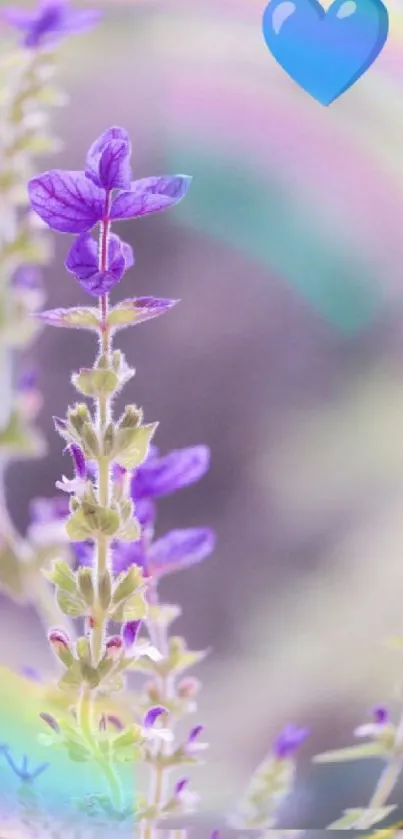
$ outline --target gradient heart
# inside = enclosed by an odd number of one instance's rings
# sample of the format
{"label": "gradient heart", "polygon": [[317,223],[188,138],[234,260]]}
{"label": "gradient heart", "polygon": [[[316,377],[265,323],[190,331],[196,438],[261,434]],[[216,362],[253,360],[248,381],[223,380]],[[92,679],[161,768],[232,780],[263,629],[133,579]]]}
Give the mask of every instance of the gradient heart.
{"label": "gradient heart", "polygon": [[381,0],[335,0],[326,12],[317,0],[271,0],[263,15],[263,33],[268,48],[276,60],[295,82],[323,105],[328,105],[348,89],[362,76],[375,60],[385,44],[388,33],[388,13]]}

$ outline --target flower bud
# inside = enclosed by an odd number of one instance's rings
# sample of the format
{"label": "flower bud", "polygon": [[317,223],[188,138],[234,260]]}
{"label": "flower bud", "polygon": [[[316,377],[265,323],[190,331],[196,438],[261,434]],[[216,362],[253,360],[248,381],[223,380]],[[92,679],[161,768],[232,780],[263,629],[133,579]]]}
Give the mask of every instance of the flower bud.
{"label": "flower bud", "polygon": [[66,667],[70,667],[74,659],[71,647],[71,643],[67,634],[60,630],[55,629],[50,632],[48,638],[50,644],[54,652]]}
{"label": "flower bud", "polygon": [[77,573],[77,580],[78,588],[80,593],[84,599],[87,605],[92,606],[94,602],[94,589],[92,577],[92,569],[88,567],[80,567]]}
{"label": "flower bud", "polygon": [[143,413],[142,409],[138,409],[135,405],[128,405],[125,409],[118,426],[120,430],[127,428],[132,429],[136,429],[141,425],[143,417]]}
{"label": "flower bud", "polygon": [[106,643],[106,658],[113,661],[117,661],[121,657],[123,646],[123,639],[119,636],[111,636]]}
{"label": "flower bud", "polygon": [[193,677],[188,677],[181,680],[178,685],[178,697],[185,699],[191,699],[196,697],[200,690],[201,684],[199,680]]}

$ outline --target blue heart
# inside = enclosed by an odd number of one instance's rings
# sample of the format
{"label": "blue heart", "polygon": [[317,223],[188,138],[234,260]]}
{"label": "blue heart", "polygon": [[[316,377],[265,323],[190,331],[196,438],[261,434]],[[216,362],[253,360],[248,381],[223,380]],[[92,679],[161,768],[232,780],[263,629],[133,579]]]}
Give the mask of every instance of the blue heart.
{"label": "blue heart", "polygon": [[388,33],[388,13],[381,0],[336,0],[326,12],[317,0],[271,0],[263,15],[263,32],[266,43],[273,56],[294,81],[323,105],[328,105],[354,84],[357,80],[372,64],[384,46]]}

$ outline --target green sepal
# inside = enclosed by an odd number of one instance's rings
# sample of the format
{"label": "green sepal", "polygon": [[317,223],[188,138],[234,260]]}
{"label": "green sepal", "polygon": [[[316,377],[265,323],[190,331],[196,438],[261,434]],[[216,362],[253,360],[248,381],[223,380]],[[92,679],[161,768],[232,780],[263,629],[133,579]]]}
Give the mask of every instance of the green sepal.
{"label": "green sepal", "polygon": [[120,523],[118,512],[110,508],[100,506],[83,500],[80,507],[68,519],[66,525],[67,534],[72,541],[86,541],[89,537],[93,538],[98,535],[113,536],[118,532]]}
{"label": "green sepal", "polygon": [[89,638],[85,636],[77,638],[76,645],[76,652],[78,657],[81,662],[86,664],[90,664],[91,660],[91,650]]}
{"label": "green sepal", "polygon": [[68,563],[60,559],[54,560],[50,569],[43,569],[42,572],[46,579],[62,590],[69,593],[74,594],[77,592],[77,583],[76,578]]}
{"label": "green sepal", "polygon": [[101,675],[98,668],[94,668],[89,664],[85,662],[81,662],[80,668],[82,677],[85,682],[93,689],[99,686],[101,679]]}
{"label": "green sepal", "polygon": [[78,374],[72,374],[72,381],[73,384],[79,392],[88,397],[97,397],[112,394],[120,387],[119,379],[115,372],[109,369],[100,369],[82,368]]}
{"label": "green sepal", "polygon": [[[194,666],[203,660],[209,652],[207,651],[194,651],[188,650],[184,639],[178,636],[172,636],[169,640],[169,653],[166,665],[169,669],[170,672],[180,673]],[[161,662],[161,666],[165,666],[165,662]]]}
{"label": "green sepal", "polygon": [[327,752],[317,755],[313,758],[313,762],[322,764],[327,763],[348,762],[366,758],[381,757],[385,756],[385,749],[383,744],[378,741],[369,742],[346,748]]}
{"label": "green sepal", "polygon": [[134,724],[119,734],[111,741],[111,745],[114,752],[116,755],[120,749],[125,749],[129,747],[140,745],[143,740],[142,728],[139,726]]}
{"label": "green sepal", "polygon": [[148,610],[148,606],[144,596],[142,593],[138,592],[133,595],[124,603],[123,610],[123,620],[126,621],[142,620],[147,616]]}
{"label": "green sepal", "polygon": [[119,529],[119,538],[121,541],[125,541],[129,542],[136,541],[140,538],[141,532],[141,528],[139,522],[134,518],[133,518],[125,524],[121,525]]}
{"label": "green sepal", "polygon": [[150,443],[158,426],[158,422],[136,428],[119,427],[116,433],[113,454],[117,463],[125,468],[129,469],[138,467],[147,457]]}
{"label": "green sepal", "polygon": [[121,573],[115,580],[115,585],[112,596],[112,600],[114,604],[119,604],[145,585],[145,579],[142,572],[142,569],[136,565],[132,565],[129,570]]}
{"label": "green sepal", "polygon": [[81,617],[87,615],[87,609],[86,605],[78,596],[65,591],[60,588],[57,592],[57,601],[60,608],[63,613],[70,617]]}
{"label": "green sepal", "polygon": [[83,682],[82,674],[81,673],[80,664],[78,661],[74,661],[70,668],[67,671],[61,678],[58,683],[59,690],[66,691],[64,690],[70,691],[81,686]]}
{"label": "green sepal", "polygon": [[92,569],[88,567],[82,567],[78,569],[77,576],[77,586],[80,593],[82,597],[88,606],[92,606],[94,602],[94,597],[95,597],[93,581],[92,576]]}

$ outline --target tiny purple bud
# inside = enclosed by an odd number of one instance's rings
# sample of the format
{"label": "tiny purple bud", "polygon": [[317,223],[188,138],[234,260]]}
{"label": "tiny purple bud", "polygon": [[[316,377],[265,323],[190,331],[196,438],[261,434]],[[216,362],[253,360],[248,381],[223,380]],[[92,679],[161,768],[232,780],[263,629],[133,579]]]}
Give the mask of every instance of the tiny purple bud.
{"label": "tiny purple bud", "polygon": [[128,650],[132,647],[135,642],[142,624],[142,620],[137,620],[135,621],[131,621],[124,624],[122,630],[122,637],[125,648]]}
{"label": "tiny purple bud", "polygon": [[41,712],[39,716],[43,721],[53,729],[56,733],[60,733],[60,729],[59,725],[53,716],[45,712]]}
{"label": "tiny purple bud", "polygon": [[194,677],[187,677],[182,679],[178,685],[178,696],[185,699],[190,699],[195,697],[198,693],[200,689],[201,685],[200,681]]}
{"label": "tiny purple bud", "polygon": [[107,717],[107,722],[111,724],[116,730],[121,731],[125,728],[125,726],[118,716],[110,714],[108,714]]}
{"label": "tiny purple bud", "polygon": [[204,730],[204,726],[202,725],[196,725],[191,731],[188,738],[188,743],[193,743],[199,736]]}
{"label": "tiny purple bud", "polygon": [[300,729],[292,723],[289,723],[277,737],[274,743],[273,749],[275,757],[279,760],[284,760],[292,757],[306,739],[309,733],[309,729]]}
{"label": "tiny purple bud", "polygon": [[48,636],[48,640],[55,652],[62,649],[69,650],[71,647],[71,643],[69,638],[67,634],[61,630],[54,629],[50,632]]}
{"label": "tiny purple bud", "polygon": [[160,706],[154,706],[148,710],[144,718],[143,723],[145,728],[151,728],[159,717],[167,712],[167,708]]}
{"label": "tiny purple bud", "polygon": [[63,433],[67,431],[68,429],[68,423],[63,419],[55,416],[53,417],[52,417],[55,428],[59,433]]}
{"label": "tiny purple bud", "polygon": [[181,795],[181,794],[189,784],[189,779],[187,778],[181,778],[176,784],[174,790],[174,796],[177,797]]}
{"label": "tiny purple bud", "polygon": [[377,706],[373,709],[372,713],[376,723],[382,725],[386,724],[390,721],[389,710],[384,706]]}
{"label": "tiny purple bud", "polygon": [[106,643],[106,657],[115,661],[119,659],[122,651],[123,645],[123,639],[119,636],[111,636]]}

